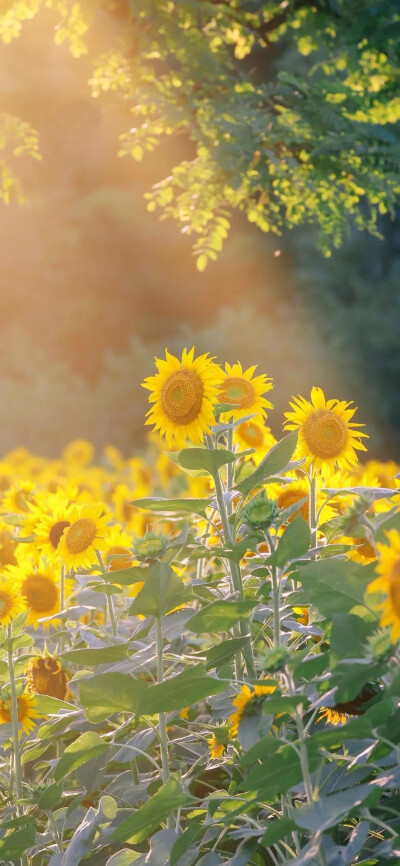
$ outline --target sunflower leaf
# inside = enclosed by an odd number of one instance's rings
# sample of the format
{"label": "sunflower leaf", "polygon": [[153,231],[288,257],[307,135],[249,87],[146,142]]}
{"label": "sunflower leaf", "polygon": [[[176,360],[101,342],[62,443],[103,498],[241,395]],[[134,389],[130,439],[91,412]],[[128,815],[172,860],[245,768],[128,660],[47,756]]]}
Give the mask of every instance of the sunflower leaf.
{"label": "sunflower leaf", "polygon": [[237,488],[244,497],[253,489],[259,486],[272,476],[274,476],[282,472],[286,469],[295,449],[297,442],[297,431],[291,431],[279,442],[273,446],[254,472],[236,485]]}
{"label": "sunflower leaf", "polygon": [[142,498],[130,501],[129,505],[133,505],[147,511],[152,511],[160,514],[167,513],[194,513],[204,517],[206,516],[206,509],[211,505],[212,499],[197,499],[193,498],[177,499],[164,499],[160,497],[154,497],[150,498]]}

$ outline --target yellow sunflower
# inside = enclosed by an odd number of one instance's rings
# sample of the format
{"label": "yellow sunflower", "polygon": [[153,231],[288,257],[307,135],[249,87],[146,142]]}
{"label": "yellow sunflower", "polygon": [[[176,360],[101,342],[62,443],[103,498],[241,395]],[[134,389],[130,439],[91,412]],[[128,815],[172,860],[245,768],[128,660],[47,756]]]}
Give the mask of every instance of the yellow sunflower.
{"label": "yellow sunflower", "polygon": [[60,540],[58,548],[61,560],[68,571],[76,570],[80,568],[88,568],[97,562],[96,550],[103,550],[106,545],[108,514],[103,504],[85,505],[76,506],[71,510],[69,526],[65,528]]}
{"label": "yellow sunflower", "polygon": [[189,352],[184,348],[181,361],[166,350],[166,360],[154,359],[159,373],[146,379],[142,386],[151,391],[149,402],[154,404],[147,414],[146,424],[151,425],[171,444],[175,441],[178,447],[183,447],[187,439],[196,444],[201,443],[205,434],[210,432],[210,427],[214,422],[214,405],[217,401],[218,386],[222,377],[222,371],[206,353],[194,359],[194,346]]}
{"label": "yellow sunflower", "polygon": [[391,626],[391,641],[396,644],[400,637],[400,534],[395,528],[385,532],[390,545],[377,543],[379,558],[375,569],[379,576],[369,584],[367,592],[381,592],[387,597],[379,606],[383,611],[380,621],[381,626]]}
{"label": "yellow sunflower", "polygon": [[260,705],[265,695],[274,693],[276,689],[275,684],[270,681],[265,684],[260,683],[250,687],[243,684],[239,693],[233,701],[233,705],[238,709],[229,717],[228,721],[230,725],[230,736],[233,738],[237,736],[239,726],[245,715],[252,715],[259,710]]}
{"label": "yellow sunflower", "polygon": [[340,470],[357,463],[356,449],[366,451],[365,446],[358,440],[368,435],[354,428],[360,426],[350,421],[357,409],[350,408],[352,404],[332,399],[327,401],[321,388],[313,387],[311,393],[311,403],[302,397],[294,398],[294,403],[289,403],[293,410],[284,414],[288,420],[285,424],[285,430],[299,430],[297,450],[297,455],[299,459],[305,458],[305,467],[309,468],[312,464],[314,472],[323,471],[334,472],[336,465]]}
{"label": "yellow sunflower", "polygon": [[107,537],[107,545],[103,550],[103,558],[108,567],[109,572],[130,567],[132,564],[132,537],[126,531],[121,524],[113,524],[109,529]]}
{"label": "yellow sunflower", "polygon": [[62,455],[63,460],[68,464],[71,464],[76,467],[87,467],[92,461],[94,453],[94,447],[90,441],[77,439],[70,442],[64,449]]}
{"label": "yellow sunflower", "polygon": [[29,512],[28,504],[33,501],[33,492],[35,488],[35,484],[30,481],[24,481],[11,486],[4,495],[1,505],[2,513],[9,514],[8,513],[25,515]]}
{"label": "yellow sunflower", "polygon": [[6,577],[0,577],[0,625],[9,625],[13,618],[27,609],[27,605],[25,599],[21,594],[21,581]]}
{"label": "yellow sunflower", "polygon": [[226,750],[226,743],[219,743],[215,734],[211,734],[208,738],[208,744],[210,756],[211,759],[218,759],[223,755]]}
{"label": "yellow sunflower", "polygon": [[346,723],[348,717],[345,713],[338,710],[334,708],[330,708],[326,707],[319,713],[317,721],[321,721],[325,720],[329,724],[336,726],[341,725]]}
{"label": "yellow sunflower", "polygon": [[63,533],[66,528],[70,526],[71,520],[72,505],[60,491],[54,494],[48,493],[38,501],[38,505],[32,507],[32,532],[35,537],[35,544],[38,551],[50,562],[60,562],[59,544]]}
{"label": "yellow sunflower", "polygon": [[[22,734],[22,730],[27,734],[33,731],[36,723],[36,719],[40,718],[41,714],[36,711],[36,703],[35,697],[24,691],[17,699],[18,709],[18,720],[23,729],[18,732],[20,737]],[[11,700],[0,700],[0,724],[9,724],[11,721]]]}
{"label": "yellow sunflower", "polygon": [[273,408],[272,404],[264,398],[264,394],[273,388],[272,380],[267,378],[265,374],[254,376],[256,365],[243,371],[241,363],[237,361],[234,365],[225,364],[225,376],[219,387],[218,396],[219,403],[227,403],[232,405],[232,409],[221,414],[221,421],[237,420],[251,414],[255,415],[259,424],[266,416],[266,409]]}
{"label": "yellow sunflower", "polygon": [[[58,577],[50,566],[45,566],[40,561],[36,564],[30,560],[23,560],[16,566],[8,566],[7,575],[19,585],[21,596],[24,602],[24,609],[29,609],[27,624],[37,628],[39,624],[46,628],[50,626],[49,622],[39,623],[42,618],[53,616],[60,611],[60,593]],[[65,592],[66,598],[71,591],[72,581],[66,580]],[[57,624],[57,620],[53,620],[53,625]]]}
{"label": "yellow sunflower", "polygon": [[236,444],[242,449],[254,448],[256,452],[246,458],[246,460],[252,460],[257,465],[259,464],[267,452],[276,444],[276,440],[269,427],[251,419],[250,421],[244,422],[236,427],[234,431],[234,444]]}

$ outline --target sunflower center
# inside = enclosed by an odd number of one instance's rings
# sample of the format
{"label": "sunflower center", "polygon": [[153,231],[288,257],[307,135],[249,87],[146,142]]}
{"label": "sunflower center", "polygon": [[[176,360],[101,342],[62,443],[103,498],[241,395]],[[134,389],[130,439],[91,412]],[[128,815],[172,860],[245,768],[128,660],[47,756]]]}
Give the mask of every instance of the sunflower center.
{"label": "sunflower center", "polygon": [[255,399],[255,391],[251,382],[245,379],[238,377],[227,377],[220,387],[220,396],[221,402],[232,404],[241,409],[247,409],[252,407]]}
{"label": "sunflower center", "polygon": [[164,411],[169,420],[179,425],[186,425],[197,419],[201,412],[204,389],[203,383],[196,371],[183,369],[172,374],[165,382],[162,388],[161,395],[161,404]]}
{"label": "sunflower center", "polygon": [[400,617],[400,559],[394,565],[391,571],[389,581],[389,596],[394,610],[396,615]]}
{"label": "sunflower center", "polygon": [[70,526],[66,534],[66,544],[69,552],[73,554],[78,554],[87,550],[94,540],[96,533],[96,526],[93,520],[89,518],[80,518]]}
{"label": "sunflower center", "polygon": [[54,549],[57,549],[62,535],[65,529],[70,525],[70,521],[64,520],[60,520],[53,524],[49,532],[49,539],[51,544]]}
{"label": "sunflower center", "polygon": [[261,428],[255,424],[251,422],[240,424],[238,428],[238,433],[247,444],[253,447],[261,447],[263,444],[263,432]]}
{"label": "sunflower center", "polygon": [[32,574],[25,579],[22,585],[22,594],[26,597],[28,606],[37,612],[46,612],[53,609],[58,600],[58,595],[57,588],[53,581],[44,575],[38,574]]}
{"label": "sunflower center", "polygon": [[347,443],[348,435],[348,431],[345,422],[332,411],[324,409],[320,409],[309,415],[304,424],[303,429],[303,434],[307,445],[311,453],[320,458],[334,458],[339,456],[343,451]]}
{"label": "sunflower center", "polygon": [[0,619],[6,617],[9,613],[12,607],[13,600],[9,593],[3,590],[0,590]]}

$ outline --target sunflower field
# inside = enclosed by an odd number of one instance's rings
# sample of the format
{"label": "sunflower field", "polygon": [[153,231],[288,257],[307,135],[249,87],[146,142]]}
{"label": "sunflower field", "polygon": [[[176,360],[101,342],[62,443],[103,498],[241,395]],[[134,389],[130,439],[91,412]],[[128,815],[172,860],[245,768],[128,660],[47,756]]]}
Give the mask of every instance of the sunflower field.
{"label": "sunflower field", "polygon": [[148,450],[125,459],[111,444],[96,463],[90,441],[72,441],[54,461],[17,449],[0,461],[0,680],[0,863],[21,866],[225,866],[350,866],[400,862],[400,471],[396,463],[367,460],[368,437],[353,405],[313,388],[310,397],[292,397],[278,442],[267,425],[273,381],[254,367],[221,363],[192,349],[156,360],[156,371],[143,382],[150,395]]}

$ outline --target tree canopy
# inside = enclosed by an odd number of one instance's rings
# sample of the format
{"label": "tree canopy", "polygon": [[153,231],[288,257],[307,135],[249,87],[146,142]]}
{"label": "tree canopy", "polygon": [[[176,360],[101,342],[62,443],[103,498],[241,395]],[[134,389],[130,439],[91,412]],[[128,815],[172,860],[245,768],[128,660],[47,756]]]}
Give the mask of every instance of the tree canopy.
{"label": "tree canopy", "polygon": [[[18,36],[26,20],[37,14],[45,4],[54,14],[56,43],[66,42],[75,57],[93,53],[93,69],[89,84],[95,97],[110,92],[131,104],[132,127],[121,135],[119,154],[140,160],[166,137],[186,136],[187,156],[172,166],[171,172],[148,192],[148,209],[172,218],[186,234],[192,235],[198,270],[204,270],[209,259],[215,259],[229,230],[232,211],[240,210],[263,231],[279,234],[283,228],[311,222],[318,226],[320,248],[328,255],[332,247],[339,246],[352,225],[377,234],[379,214],[392,212],[400,192],[399,139],[400,10],[396,0],[288,0],[261,2],[257,0],[99,0],[20,0],[8,4],[0,17],[0,37],[7,43]],[[101,32],[102,52],[93,52],[94,34]],[[6,139],[8,118],[0,118]],[[34,132],[27,128],[25,140],[33,141]]]}

